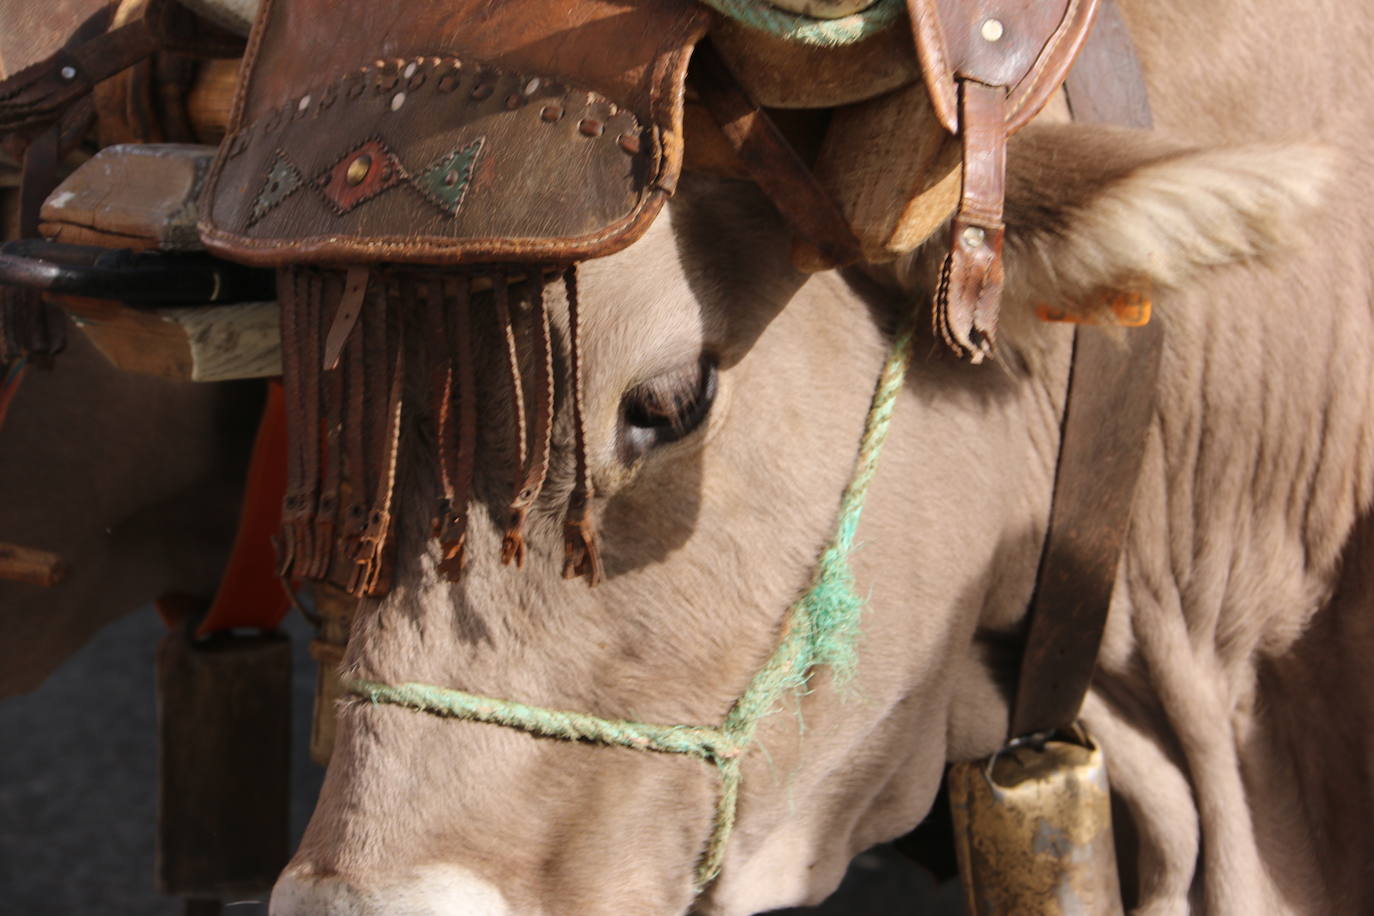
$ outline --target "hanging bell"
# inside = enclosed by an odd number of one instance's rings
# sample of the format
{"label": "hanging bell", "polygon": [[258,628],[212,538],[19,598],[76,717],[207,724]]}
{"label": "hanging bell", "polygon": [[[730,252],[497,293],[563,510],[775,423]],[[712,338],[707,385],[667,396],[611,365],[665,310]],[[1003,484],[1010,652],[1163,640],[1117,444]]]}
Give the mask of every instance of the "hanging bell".
{"label": "hanging bell", "polygon": [[947,777],[960,875],[970,916],[1120,916],[1122,908],[1111,820],[1109,784],[1103,753],[1080,723],[1069,729],[1015,740],[987,759],[953,765]]}

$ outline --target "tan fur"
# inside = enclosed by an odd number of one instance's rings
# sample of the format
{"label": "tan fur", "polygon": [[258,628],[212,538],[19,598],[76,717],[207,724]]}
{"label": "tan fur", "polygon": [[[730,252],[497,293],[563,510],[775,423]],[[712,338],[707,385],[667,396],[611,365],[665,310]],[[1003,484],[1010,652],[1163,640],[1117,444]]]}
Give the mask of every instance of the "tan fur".
{"label": "tan fur", "polygon": [[[860,533],[855,568],[869,603],[855,682],[840,690],[827,679],[764,722],[761,748],[747,759],[740,818],[721,879],[695,912],[731,916],[824,898],[856,851],[904,832],[928,811],[946,761],[984,756],[1005,738],[1007,669],[995,648],[1020,632],[1044,536],[1072,331],[1031,321],[1027,306],[1062,282],[1086,290],[1144,269],[1162,285],[1155,313],[1168,329],[1159,415],[1152,427],[1100,669],[1084,715],[1101,737],[1139,847],[1124,863],[1127,896],[1141,914],[1363,913],[1371,908],[1369,608],[1368,532],[1353,536],[1374,495],[1374,353],[1369,98],[1374,97],[1374,69],[1364,63],[1374,17],[1347,4],[1220,0],[1212,4],[1126,2],[1146,66],[1161,136],[1121,145],[1107,133],[1078,135],[1117,152],[1091,160],[1035,156],[1032,133],[1011,185],[1031,218],[1018,227],[1010,200],[1009,303],[998,364],[962,366],[924,335]],[[347,668],[373,678],[432,682],[547,705],[663,722],[717,722],[774,644],[783,609],[802,587],[831,524],[890,327],[926,294],[921,269],[886,278],[793,275],[787,264],[787,236],[752,190],[691,180],[641,244],[586,267],[587,407],[608,580],[595,590],[558,580],[557,496],[568,476],[566,415],[560,416],[554,488],[530,527],[531,564],[520,574],[496,562],[502,467],[493,466],[473,519],[473,567],[458,587],[438,580],[425,532],[430,499],[423,418],[409,435],[401,586],[361,617]],[[691,905],[690,872],[707,834],[716,777],[694,761],[534,739],[512,731],[353,702],[344,709],[334,761],[294,869],[312,880],[375,891],[422,867],[451,864],[498,888],[515,913],[679,914]],[[721,357],[721,395],[705,432],[622,467],[613,448],[620,398],[630,388],[691,363],[704,348]]]}

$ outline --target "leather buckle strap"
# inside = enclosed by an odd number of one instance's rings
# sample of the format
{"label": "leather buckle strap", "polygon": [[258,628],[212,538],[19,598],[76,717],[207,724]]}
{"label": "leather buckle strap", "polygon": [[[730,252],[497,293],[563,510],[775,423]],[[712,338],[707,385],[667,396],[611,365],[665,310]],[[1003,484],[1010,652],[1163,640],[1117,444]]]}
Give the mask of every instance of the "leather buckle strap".
{"label": "leather buckle strap", "polygon": [[932,313],[935,330],[955,352],[977,364],[992,353],[1004,276],[1002,258],[1004,232],[1003,213],[1006,162],[1005,89],[969,80],[961,82],[961,133],[963,156],[961,203],[952,223],[950,251],[946,258]]}

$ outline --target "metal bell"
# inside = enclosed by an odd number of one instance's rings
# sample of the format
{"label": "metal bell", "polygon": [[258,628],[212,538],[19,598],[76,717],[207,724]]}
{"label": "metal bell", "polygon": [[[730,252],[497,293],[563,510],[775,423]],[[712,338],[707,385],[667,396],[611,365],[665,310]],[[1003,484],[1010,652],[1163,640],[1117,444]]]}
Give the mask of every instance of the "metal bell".
{"label": "metal bell", "polygon": [[1102,752],[1080,723],[1071,729],[1017,739],[987,759],[953,765],[948,780],[957,856],[969,914],[978,916],[1120,916],[1122,908],[1111,820],[1109,783]]}

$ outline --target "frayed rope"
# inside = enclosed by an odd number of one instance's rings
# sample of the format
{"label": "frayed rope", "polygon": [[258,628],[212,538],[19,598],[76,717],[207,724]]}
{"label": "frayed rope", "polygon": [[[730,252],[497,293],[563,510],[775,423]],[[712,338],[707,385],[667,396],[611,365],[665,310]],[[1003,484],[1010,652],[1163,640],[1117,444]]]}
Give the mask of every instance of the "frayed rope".
{"label": "frayed rope", "polygon": [[711,834],[695,873],[698,893],[718,875],[736,817],[742,762],[761,720],[776,710],[786,692],[804,689],[816,667],[826,665],[839,681],[852,676],[856,664],[855,645],[865,601],[856,594],[849,560],[860,518],[891,424],[896,398],[904,384],[911,345],[909,329],[895,340],[874,391],[853,471],[842,497],[835,533],[820,557],[806,592],[787,609],[779,645],[719,726],[668,725],[608,719],[585,713],[557,710],[430,685],[409,683],[395,685],[346,678],[344,688],[373,703],[398,705],[429,714],[514,728],[539,736],[694,757],[717,767],[722,784]]}

